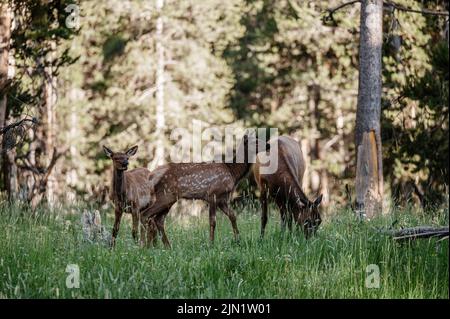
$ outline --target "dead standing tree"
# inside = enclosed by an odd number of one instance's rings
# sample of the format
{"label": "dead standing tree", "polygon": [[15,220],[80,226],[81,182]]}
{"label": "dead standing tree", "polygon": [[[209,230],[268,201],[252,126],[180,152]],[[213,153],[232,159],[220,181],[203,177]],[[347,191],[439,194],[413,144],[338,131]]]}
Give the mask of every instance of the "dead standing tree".
{"label": "dead standing tree", "polygon": [[[22,156],[17,159],[22,163],[17,165],[19,169],[28,171],[32,174],[34,182],[29,189],[26,190],[24,200],[29,203],[33,209],[41,202],[47,192],[48,179],[58,160],[60,158],[64,155],[67,149],[59,150],[54,147],[49,163],[46,167],[39,167],[30,163],[26,156]],[[27,118],[27,117],[15,122],[1,128],[0,129],[0,136],[3,141],[1,153],[6,153],[14,149],[22,144],[25,138],[27,130],[34,129],[38,122],[37,118]],[[13,196],[7,196],[11,199],[16,198],[16,194]]]}
{"label": "dead standing tree", "polygon": [[356,200],[354,206],[355,212],[362,218],[374,216],[382,212],[383,202],[382,148],[380,126],[381,107],[382,77],[381,69],[382,65],[383,22],[383,11],[384,7],[392,11],[399,10],[414,13],[448,16],[448,12],[442,12],[425,9],[420,10],[408,8],[391,1],[375,0],[357,0],[344,3],[332,9],[327,10],[327,14],[324,18],[324,22],[336,24],[333,14],[344,7],[358,3],[361,3],[360,16],[360,27],[359,76],[358,99],[356,116],[355,139],[357,162],[355,190],[356,188]]}
{"label": "dead standing tree", "polygon": [[360,21],[359,80],[355,135],[355,144],[357,148],[356,195],[356,212],[362,217],[372,217],[382,212],[383,190],[382,157],[380,123],[381,109],[382,75],[381,71],[382,59],[382,22],[383,0],[361,0]]}
{"label": "dead standing tree", "polygon": [[48,165],[44,167],[40,167],[32,164],[24,156],[23,164],[18,166],[20,169],[29,171],[32,174],[34,182],[29,189],[27,189],[25,193],[26,197],[24,198],[31,206],[33,210],[37,207],[48,194],[49,177],[53,171],[55,166],[57,162],[67,151],[68,147],[64,148],[63,150],[59,150],[55,147],[50,158]]}
{"label": "dead standing tree", "polygon": [[[7,107],[7,94],[11,81],[12,80],[8,77],[10,68],[9,59],[11,34],[12,16],[12,12],[9,5],[3,2],[0,6],[0,128],[5,127],[5,124],[9,124],[7,117],[8,112]],[[1,171],[3,171],[3,184],[8,193],[8,198],[9,198],[16,193],[17,185],[17,169],[14,163],[14,155],[12,152],[6,153],[1,152],[0,155]],[[3,136],[0,136],[0,147],[2,150],[5,146],[3,144]]]}

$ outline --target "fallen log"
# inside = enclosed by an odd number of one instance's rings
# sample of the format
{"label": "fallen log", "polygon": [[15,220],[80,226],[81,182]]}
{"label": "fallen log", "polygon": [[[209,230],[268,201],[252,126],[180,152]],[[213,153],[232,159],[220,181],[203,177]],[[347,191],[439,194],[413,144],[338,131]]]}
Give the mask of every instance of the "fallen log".
{"label": "fallen log", "polygon": [[412,240],[424,238],[433,238],[431,237],[440,238],[444,238],[449,236],[449,226],[440,227],[422,226],[417,227],[406,228],[399,230],[392,230],[387,232],[392,236],[394,240],[400,241],[405,240]]}

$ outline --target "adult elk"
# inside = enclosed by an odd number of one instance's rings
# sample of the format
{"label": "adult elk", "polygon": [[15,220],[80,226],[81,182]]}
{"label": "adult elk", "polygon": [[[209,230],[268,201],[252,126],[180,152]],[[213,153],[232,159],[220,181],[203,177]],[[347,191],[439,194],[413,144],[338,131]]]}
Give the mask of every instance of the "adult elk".
{"label": "adult elk", "polygon": [[253,168],[254,176],[261,193],[260,198],[262,208],[261,225],[261,237],[264,237],[265,228],[267,223],[267,207],[269,198],[273,198],[279,208],[282,222],[282,230],[284,230],[287,222],[289,229],[292,229],[292,219],[294,219],[299,227],[302,227],[306,238],[315,233],[321,222],[319,208],[322,198],[322,194],[312,202],[308,199],[302,190],[302,181],[305,170],[305,164],[300,144],[295,140],[287,136],[280,136],[271,139],[269,142],[272,148],[270,152],[274,152],[277,144],[276,160],[278,161],[277,170],[273,173],[265,174],[261,171],[265,164],[262,164],[261,158],[261,154],[257,155],[256,162]]}
{"label": "adult elk", "polygon": [[123,212],[132,214],[132,238],[137,241],[139,221],[139,214],[141,209],[148,206],[155,200],[154,193],[154,186],[159,180],[166,170],[162,169],[157,172],[151,172],[145,168],[138,168],[127,171],[130,157],[136,154],[139,146],[134,146],[125,152],[113,152],[110,148],[103,146],[104,152],[113,162],[113,170],[112,185],[110,193],[110,198],[113,202],[115,207],[115,220],[112,232],[112,244],[114,247],[119,228]]}
{"label": "adult elk", "polygon": [[[249,149],[259,149],[261,143],[257,138],[252,135],[245,134],[237,150],[238,155],[244,153],[243,160],[239,163],[234,155],[233,163],[171,163],[161,166],[154,171],[155,173],[161,170],[166,170],[165,174],[155,186],[155,193],[157,200],[152,206],[142,211],[143,222],[147,224],[153,219],[157,229],[161,234],[163,243],[166,247],[170,247],[170,243],[166,235],[164,227],[164,219],[173,204],[180,198],[189,199],[197,199],[206,201],[209,205],[210,241],[214,241],[216,222],[216,209],[219,208],[230,220],[233,230],[235,240],[239,240],[239,233],[234,212],[229,206],[230,199],[232,194],[240,180],[248,173],[252,164],[255,160],[256,154],[249,154]],[[155,229],[148,227],[148,234],[147,241],[155,243]],[[263,150],[268,150],[268,145],[264,140]]]}

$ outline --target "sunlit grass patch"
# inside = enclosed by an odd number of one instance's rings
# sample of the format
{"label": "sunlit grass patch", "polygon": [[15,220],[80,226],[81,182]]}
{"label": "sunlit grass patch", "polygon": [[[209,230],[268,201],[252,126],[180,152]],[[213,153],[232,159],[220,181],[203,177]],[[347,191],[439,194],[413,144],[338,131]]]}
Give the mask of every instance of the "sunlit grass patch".
{"label": "sunlit grass patch", "polygon": [[[439,242],[435,239],[425,239],[399,244],[381,232],[395,223],[396,227],[448,224],[448,211],[433,215],[402,211],[367,222],[360,222],[344,209],[326,220],[315,237],[306,241],[301,234],[281,233],[278,212],[272,212],[265,238],[259,239],[260,222],[258,209],[239,210],[238,225],[241,232],[241,241],[237,244],[233,239],[231,225],[226,217],[218,215],[215,245],[210,245],[208,238],[208,221],[203,215],[187,226],[180,224],[169,215],[166,230],[174,248],[167,250],[160,244],[157,248],[143,249],[131,239],[130,222],[125,219],[120,230],[117,247],[113,250],[105,245],[83,242],[80,219],[82,207],[65,214],[67,209],[37,212],[34,216],[28,211],[17,207],[1,206],[0,214],[0,297],[5,298],[448,298],[448,241]],[[78,265],[80,272],[80,288],[66,288],[66,267],[70,264]],[[380,269],[380,288],[366,288],[366,267],[372,264]],[[103,212],[103,223],[110,229],[112,225],[112,216]]]}

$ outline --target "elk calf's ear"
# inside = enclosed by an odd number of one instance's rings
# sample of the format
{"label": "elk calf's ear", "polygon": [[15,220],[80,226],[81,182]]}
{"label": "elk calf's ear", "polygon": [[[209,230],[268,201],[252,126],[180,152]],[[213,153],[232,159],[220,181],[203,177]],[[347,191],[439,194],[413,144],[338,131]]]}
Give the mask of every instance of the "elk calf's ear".
{"label": "elk calf's ear", "polygon": [[321,203],[323,196],[321,193],[314,201],[313,205],[316,207],[318,207]]}
{"label": "elk calf's ear", "polygon": [[127,149],[126,154],[127,156],[131,156],[135,155],[138,149],[138,146],[136,146],[138,145],[134,146],[128,150]]}
{"label": "elk calf's ear", "polygon": [[112,150],[105,146],[103,146],[103,149],[106,155],[110,158],[111,158],[113,154]]}

